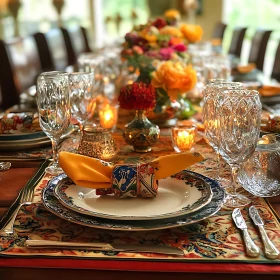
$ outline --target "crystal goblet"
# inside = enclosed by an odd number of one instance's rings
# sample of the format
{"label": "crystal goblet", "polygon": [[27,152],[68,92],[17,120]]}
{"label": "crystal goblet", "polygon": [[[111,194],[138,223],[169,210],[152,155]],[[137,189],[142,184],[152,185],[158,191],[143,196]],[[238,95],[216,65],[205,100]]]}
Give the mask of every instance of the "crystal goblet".
{"label": "crystal goblet", "polygon": [[262,107],[258,92],[253,90],[253,91],[238,89],[240,90],[226,90],[219,98],[219,111],[218,116],[220,145],[219,143],[219,151],[224,160],[229,164],[231,168],[233,187],[231,192],[227,191],[228,195],[225,202],[225,206],[232,207],[239,207],[244,206],[250,203],[249,198],[237,192],[237,177],[240,166],[240,164],[245,162],[251,157],[255,150],[259,137],[261,118],[261,113]]}
{"label": "crystal goblet", "polygon": [[68,73],[61,72],[55,71],[41,73],[37,80],[37,103],[39,115],[39,119],[40,125],[42,129],[51,140],[52,144],[53,156],[53,161],[51,165],[46,168],[45,172],[50,174],[55,175],[62,173],[63,171],[59,165],[58,160],[58,143],[60,139],[68,128],[70,121],[70,109],[69,88],[69,84]]}

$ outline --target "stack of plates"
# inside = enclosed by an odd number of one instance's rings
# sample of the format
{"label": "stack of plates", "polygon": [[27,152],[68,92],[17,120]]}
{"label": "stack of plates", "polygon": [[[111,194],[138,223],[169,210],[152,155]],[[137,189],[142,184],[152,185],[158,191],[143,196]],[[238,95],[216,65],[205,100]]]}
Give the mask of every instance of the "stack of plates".
{"label": "stack of plates", "polygon": [[159,190],[156,198],[140,198],[122,199],[112,196],[100,196],[96,195],[94,190],[76,185],[64,174],[58,176],[51,180],[42,193],[42,200],[45,207],[54,214],[69,221],[86,226],[105,229],[116,230],[129,230],[133,231],[150,230],[156,230],[181,226],[192,224],[208,218],[218,212],[222,205],[225,197],[225,192],[216,181],[197,173],[184,170],[174,176],[159,180]]}
{"label": "stack of plates", "polygon": [[40,131],[36,132],[25,133],[5,134],[0,134],[0,150],[22,150],[32,148],[36,148],[48,145],[51,143],[49,138],[48,138],[44,132]]}

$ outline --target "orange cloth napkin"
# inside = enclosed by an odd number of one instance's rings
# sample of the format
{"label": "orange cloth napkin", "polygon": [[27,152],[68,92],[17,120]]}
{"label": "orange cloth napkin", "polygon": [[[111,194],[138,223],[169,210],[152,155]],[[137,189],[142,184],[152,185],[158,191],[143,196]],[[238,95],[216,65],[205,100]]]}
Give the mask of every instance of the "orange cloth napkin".
{"label": "orange cloth napkin", "polygon": [[263,96],[271,96],[275,95],[280,94],[280,84],[278,85],[264,85],[259,89],[259,93]]}
{"label": "orange cloth napkin", "polygon": [[[59,163],[64,171],[71,179],[76,184],[80,186],[96,189],[107,188],[111,188],[112,184],[112,173],[115,166],[111,164],[98,159],[68,152],[60,152],[59,157]],[[186,152],[182,153],[162,156],[150,162],[149,164],[154,170],[154,176],[156,180],[168,177],[179,172],[184,169],[194,164],[203,160],[203,156],[199,153]]]}
{"label": "orange cloth napkin", "polygon": [[237,71],[240,73],[244,74],[252,72],[255,68],[256,70],[256,64],[252,63],[250,63],[246,65],[241,65],[237,66]]}

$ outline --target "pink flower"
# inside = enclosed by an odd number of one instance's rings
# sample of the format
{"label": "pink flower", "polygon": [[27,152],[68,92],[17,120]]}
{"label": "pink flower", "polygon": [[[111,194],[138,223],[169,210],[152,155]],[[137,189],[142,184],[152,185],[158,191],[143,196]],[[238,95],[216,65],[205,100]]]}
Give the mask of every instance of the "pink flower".
{"label": "pink flower", "polygon": [[162,58],[162,60],[170,60],[172,56],[172,54],[176,51],[173,48],[169,47],[165,48],[163,48],[160,50],[160,54]]}
{"label": "pink flower", "polygon": [[143,54],[143,49],[140,47],[136,45],[132,47],[132,49],[135,53],[139,55]]}

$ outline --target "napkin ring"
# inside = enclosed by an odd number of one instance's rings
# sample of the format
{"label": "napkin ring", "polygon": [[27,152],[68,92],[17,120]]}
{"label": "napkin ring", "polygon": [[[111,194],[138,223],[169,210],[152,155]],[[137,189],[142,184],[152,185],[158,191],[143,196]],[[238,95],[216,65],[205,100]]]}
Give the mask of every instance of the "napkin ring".
{"label": "napkin ring", "polygon": [[158,188],[158,182],[155,178],[154,172],[154,168],[148,163],[144,164],[127,164],[129,165],[118,164],[114,166],[112,174],[112,187],[108,189],[97,189],[96,192],[97,195],[102,195],[113,194],[119,198],[138,197],[156,197]]}

